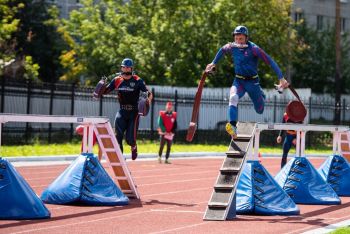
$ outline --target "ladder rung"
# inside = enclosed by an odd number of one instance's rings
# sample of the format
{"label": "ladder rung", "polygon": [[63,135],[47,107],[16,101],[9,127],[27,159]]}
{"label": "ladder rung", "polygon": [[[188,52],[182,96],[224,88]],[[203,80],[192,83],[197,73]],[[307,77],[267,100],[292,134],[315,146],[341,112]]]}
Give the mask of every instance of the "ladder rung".
{"label": "ladder rung", "polygon": [[99,134],[98,137],[103,138],[110,138],[112,137],[108,134]]}
{"label": "ladder rung", "polygon": [[232,151],[227,151],[226,154],[228,156],[237,156],[241,157],[244,156],[245,152],[244,151],[240,151],[230,150]]}
{"label": "ladder rung", "polygon": [[234,185],[232,184],[216,184],[214,187],[214,188],[219,189],[233,189]]}
{"label": "ladder rung", "polygon": [[119,180],[127,180],[127,177],[123,176],[124,177],[120,176],[114,176],[114,179]]}
{"label": "ladder rung", "polygon": [[115,163],[113,162],[109,164],[112,166],[122,166],[122,164],[120,163]]}
{"label": "ladder rung", "polygon": [[209,202],[208,205],[210,207],[227,207],[228,205],[228,203],[224,202]]}
{"label": "ladder rung", "polygon": [[[252,135],[246,134],[238,134],[237,137],[238,140],[243,139],[249,139],[253,136]],[[236,140],[235,138],[234,142]]]}
{"label": "ladder rung", "polygon": [[123,190],[121,191],[125,194],[133,194],[133,190]]}
{"label": "ladder rung", "polygon": [[114,152],[117,151],[113,148],[105,148],[103,149],[107,152]]}
{"label": "ladder rung", "polygon": [[221,170],[219,171],[224,172],[233,172],[234,174],[234,172],[238,173],[240,170],[236,168],[232,167],[224,167],[219,169]]}

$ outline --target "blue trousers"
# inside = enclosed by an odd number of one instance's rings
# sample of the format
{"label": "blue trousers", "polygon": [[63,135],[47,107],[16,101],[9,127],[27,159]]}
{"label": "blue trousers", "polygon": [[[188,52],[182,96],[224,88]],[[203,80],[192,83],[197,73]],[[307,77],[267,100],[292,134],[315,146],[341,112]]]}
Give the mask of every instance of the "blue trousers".
{"label": "blue trousers", "polygon": [[125,135],[125,139],[128,145],[133,146],[137,145],[136,144],[137,133],[139,125],[139,118],[138,111],[136,110],[132,110],[130,111],[121,109],[116,113],[115,123],[116,137],[121,150],[123,153],[123,144],[122,144],[124,133]]}
{"label": "blue trousers", "polygon": [[291,146],[292,148],[293,143],[292,143],[295,138],[296,140],[296,135],[290,134],[287,133],[285,139],[284,138],[283,149],[283,153],[281,163],[281,168],[283,168],[287,161],[288,154],[290,150]]}
{"label": "blue trousers", "polygon": [[[258,78],[251,80],[247,80],[236,78],[235,78],[231,88],[230,95],[230,99],[232,95],[237,95],[236,98],[240,99],[247,93],[252,101],[254,106],[255,111],[260,114],[262,114],[264,110],[265,100],[265,95],[261,87],[259,82],[259,78]],[[237,122],[238,116],[238,102],[237,100],[237,104],[233,105],[230,101],[229,110],[229,116],[230,122],[233,121]]]}

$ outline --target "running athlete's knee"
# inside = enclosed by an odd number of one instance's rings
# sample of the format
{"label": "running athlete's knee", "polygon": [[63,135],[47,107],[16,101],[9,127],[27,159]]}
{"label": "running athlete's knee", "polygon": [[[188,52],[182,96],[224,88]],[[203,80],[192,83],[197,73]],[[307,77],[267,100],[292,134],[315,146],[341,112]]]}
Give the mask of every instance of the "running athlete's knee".
{"label": "running athlete's knee", "polygon": [[264,105],[260,105],[259,107],[255,108],[256,112],[259,114],[263,114],[264,110]]}
{"label": "running athlete's knee", "polygon": [[135,141],[130,139],[126,139],[126,143],[130,146],[135,146],[136,142]]}
{"label": "running athlete's knee", "polygon": [[229,105],[237,106],[238,104],[238,102],[239,98],[237,94],[230,94],[229,101]]}

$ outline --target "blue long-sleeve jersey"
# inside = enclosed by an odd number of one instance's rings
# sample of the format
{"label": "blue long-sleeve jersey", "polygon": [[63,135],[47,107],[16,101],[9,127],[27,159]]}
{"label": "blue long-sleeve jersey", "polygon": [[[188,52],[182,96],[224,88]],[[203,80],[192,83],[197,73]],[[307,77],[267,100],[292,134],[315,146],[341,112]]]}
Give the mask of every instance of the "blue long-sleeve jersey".
{"label": "blue long-sleeve jersey", "polygon": [[263,50],[251,41],[247,41],[247,45],[249,45],[245,48],[240,48],[236,47],[233,43],[229,43],[220,48],[212,62],[213,64],[217,64],[224,54],[228,54],[231,55],[232,60],[234,64],[234,70],[235,74],[247,77],[252,77],[258,74],[257,68],[258,70],[258,59],[261,59],[274,70],[278,78],[278,79],[282,79],[283,75],[280,69],[274,60]]}

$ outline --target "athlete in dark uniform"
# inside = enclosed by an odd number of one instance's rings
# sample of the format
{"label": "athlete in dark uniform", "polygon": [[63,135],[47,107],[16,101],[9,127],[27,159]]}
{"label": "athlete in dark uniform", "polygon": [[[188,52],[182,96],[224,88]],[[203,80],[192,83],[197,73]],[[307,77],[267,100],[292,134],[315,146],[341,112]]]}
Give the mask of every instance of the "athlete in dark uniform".
{"label": "athlete in dark uniform", "polygon": [[105,94],[115,90],[117,91],[118,99],[120,104],[120,108],[116,115],[115,120],[115,127],[117,140],[122,152],[123,152],[123,146],[122,141],[125,132],[125,139],[127,144],[131,146],[131,152],[133,161],[137,158],[137,147],[136,140],[139,123],[138,102],[140,96],[140,92],[148,92],[148,101],[150,105],[153,95],[146,86],[144,81],[139,77],[133,73],[133,68],[134,64],[132,59],[126,57],[121,64],[121,73],[116,76],[107,86],[106,91],[103,93]]}
{"label": "athlete in dark uniform", "polygon": [[[282,136],[283,136],[285,132],[286,134],[283,145],[283,153],[281,163],[281,168],[283,168],[287,161],[288,154],[290,149],[293,146],[291,145],[296,145],[296,131],[292,130],[283,131],[281,130],[276,140],[278,144],[282,142]],[[282,123],[303,123],[301,122],[295,122],[291,120],[287,114],[288,113],[284,113]]]}

